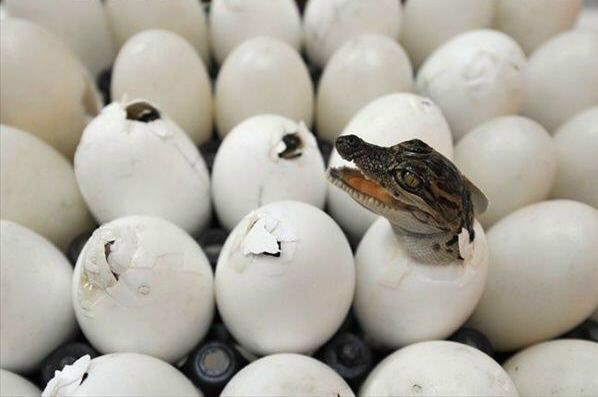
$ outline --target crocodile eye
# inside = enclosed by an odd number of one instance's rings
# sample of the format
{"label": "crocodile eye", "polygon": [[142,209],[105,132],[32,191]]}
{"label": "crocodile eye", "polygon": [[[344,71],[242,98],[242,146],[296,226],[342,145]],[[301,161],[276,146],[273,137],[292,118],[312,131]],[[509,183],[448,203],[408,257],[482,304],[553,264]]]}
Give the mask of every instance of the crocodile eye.
{"label": "crocodile eye", "polygon": [[418,188],[421,184],[422,182],[420,178],[415,174],[409,171],[404,171],[401,175],[401,177],[403,184],[410,188]]}

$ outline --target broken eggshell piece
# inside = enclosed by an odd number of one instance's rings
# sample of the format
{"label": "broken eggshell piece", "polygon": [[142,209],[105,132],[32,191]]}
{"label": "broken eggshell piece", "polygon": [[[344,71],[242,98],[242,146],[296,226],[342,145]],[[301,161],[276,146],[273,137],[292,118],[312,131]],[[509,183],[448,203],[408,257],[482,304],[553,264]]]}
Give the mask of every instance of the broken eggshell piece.
{"label": "broken eggshell piece", "polygon": [[79,324],[85,335],[97,350],[103,353],[122,351],[133,351],[149,354],[173,363],[186,355],[207,332],[213,313],[213,275],[207,259],[198,244],[180,228],[162,219],[142,216],[130,216],[108,223],[96,230],[85,246],[78,260],[73,278],[73,303]]}

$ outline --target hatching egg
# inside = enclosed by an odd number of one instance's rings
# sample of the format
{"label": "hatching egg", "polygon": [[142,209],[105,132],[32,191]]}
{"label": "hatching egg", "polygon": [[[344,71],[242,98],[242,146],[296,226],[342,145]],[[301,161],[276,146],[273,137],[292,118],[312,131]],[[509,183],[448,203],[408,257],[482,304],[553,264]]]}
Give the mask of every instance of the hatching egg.
{"label": "hatching egg", "polygon": [[559,128],[554,137],[557,152],[558,164],[556,179],[552,192],[553,197],[568,198],[584,202],[598,209],[598,160],[596,156],[598,152],[598,105],[576,115]]}
{"label": "hatching egg", "polygon": [[0,71],[2,86],[0,93],[0,121],[4,124],[12,126],[32,133],[48,143],[70,159],[73,155],[82,132],[90,118],[94,117],[99,110],[101,101],[89,74],[76,57],[62,41],[33,23],[15,18],[6,18],[0,26]]}
{"label": "hatching egg", "polygon": [[580,12],[582,5],[582,0],[562,0],[558,1],[546,0],[498,0],[496,7],[496,13],[493,25],[496,29],[504,32],[517,41],[528,55],[541,44],[555,35],[571,28],[574,24]]}
{"label": "hatching egg", "polygon": [[301,21],[298,8],[294,0],[215,0],[210,3],[210,12],[209,16],[210,24],[210,40],[217,62],[221,64],[229,53],[240,44],[248,39],[263,35],[273,37],[285,42],[299,51],[302,38],[302,32]]}
{"label": "hatching egg", "polygon": [[360,389],[359,396],[396,396],[400,395],[449,396],[518,396],[517,390],[513,382],[501,366],[488,356],[475,348],[460,343],[445,341],[429,341],[415,344],[405,347],[393,353],[378,364],[370,374]]}
{"label": "hatching egg", "polygon": [[5,396],[20,396],[29,397],[40,396],[41,392],[38,387],[26,379],[16,374],[0,368],[0,395]]}
{"label": "hatching egg", "polygon": [[93,220],[82,197],[78,187],[72,165],[55,149],[33,135],[9,126],[0,125],[0,213],[2,218],[16,222],[31,229],[47,238],[64,251],[69,243],[79,234],[93,227]]}
{"label": "hatching egg", "polygon": [[306,66],[296,50],[282,41],[269,37],[261,36],[246,41],[231,52],[222,66],[216,81],[215,98],[216,123],[220,138],[224,137],[236,125],[250,116],[267,113],[276,114],[311,125],[313,110],[313,85]]}
{"label": "hatching egg", "polygon": [[205,163],[196,147],[185,133],[160,110],[146,101],[135,101],[125,104],[116,102],[104,108],[101,114],[92,121],[85,130],[75,156],[75,172],[80,189],[91,211],[100,224],[126,215],[149,215],[161,217],[174,223],[189,232],[195,232],[207,226],[211,216],[209,177]]}
{"label": "hatching egg", "polygon": [[403,26],[400,40],[409,54],[416,69],[437,48],[450,39],[466,31],[485,28],[491,25],[494,13],[495,0],[453,0],[449,1],[425,0],[410,0],[404,5]]}
{"label": "hatching egg", "polygon": [[344,380],[332,369],[314,358],[297,354],[274,354],[255,361],[244,368],[231,379],[222,392],[220,396],[245,396],[250,395],[273,396],[304,396],[309,395],[346,397],[354,396],[353,392]]}
{"label": "hatching egg", "polygon": [[[351,120],[345,128],[342,134],[355,134],[370,143],[385,146],[391,146],[410,139],[421,139],[450,159],[454,156],[451,135],[448,125],[439,108],[430,99],[407,93],[385,95],[373,101],[360,110]],[[329,212],[355,243],[360,240],[377,216],[355,202],[344,191],[333,185],[329,185],[327,198]],[[329,162],[329,167],[351,166],[351,163],[342,159],[335,149]]]}
{"label": "hatching egg", "polygon": [[552,138],[544,128],[533,120],[519,116],[504,116],[483,123],[464,136],[455,147],[455,163],[465,176],[484,192],[489,202],[487,211],[477,217],[481,223],[487,228],[504,216],[521,207],[546,199],[553,184],[557,165],[555,145]]}
{"label": "hatching egg", "polygon": [[0,365],[4,369],[16,372],[30,372],[37,369],[43,359],[53,350],[74,335],[76,327],[74,311],[70,303],[71,297],[69,285],[73,273],[72,268],[65,256],[46,239],[34,232],[18,224],[5,220],[0,220],[0,239],[1,295],[0,304],[1,308]]}
{"label": "hatching egg", "polygon": [[106,353],[129,351],[148,354],[174,363],[185,356],[206,334],[212,318],[214,306],[213,289],[213,276],[208,260],[199,245],[180,228],[163,219],[143,216],[132,216],[118,219],[103,225],[92,234],[78,259],[72,281],[73,304],[79,325],[87,338],[99,352]]}
{"label": "hatching egg", "polygon": [[201,59],[193,48],[186,40],[174,33],[163,30],[146,30],[131,37],[122,47],[115,62],[112,73],[111,96],[116,100],[141,98],[150,101],[162,110],[188,134],[195,144],[200,144],[209,140],[212,134],[212,102],[211,85],[207,71]]}
{"label": "hatching egg", "polygon": [[400,2],[392,0],[378,0],[374,1],[352,0],[309,0],[304,11],[304,27],[306,52],[311,61],[319,67],[324,67],[333,53],[348,40],[360,35],[369,33],[384,35],[396,40],[400,32],[402,13]]}
{"label": "hatching egg", "polygon": [[539,122],[551,132],[555,131],[559,126],[577,113],[587,108],[598,104],[598,31],[584,30],[573,30],[559,34],[543,44],[530,56],[525,81],[526,100],[523,109],[525,115]]}
{"label": "hatching egg", "polygon": [[297,123],[284,117],[273,115],[259,115],[247,119],[232,130],[224,139],[217,153],[212,174],[212,193],[216,212],[223,226],[231,230],[245,215],[261,206],[275,201],[288,200],[302,201],[320,208],[324,206],[327,186],[324,163],[313,134],[301,123]]}
{"label": "hatching egg", "polygon": [[225,324],[237,341],[249,351],[259,354],[268,354],[281,352],[312,353],[332,336],[341,324],[351,304],[355,283],[355,272],[352,254],[348,242],[340,229],[330,217],[318,208],[297,201],[279,201],[264,206],[250,213],[236,226],[227,239],[217,264],[215,284],[218,309]]}
{"label": "hatching egg", "polygon": [[74,52],[94,76],[111,65],[115,55],[115,51],[104,8],[100,0],[85,1],[59,0],[48,1],[28,0],[8,0],[5,2],[8,16],[27,19],[35,23],[60,37]]}
{"label": "hatching egg", "polygon": [[486,233],[490,252],[490,263],[487,283],[483,296],[469,321],[470,325],[484,333],[490,340],[497,351],[510,351],[560,335],[591,315],[598,305],[598,232],[598,210],[585,204],[568,200],[554,200],[533,204],[515,211],[498,222]]}
{"label": "hatching egg", "polygon": [[186,39],[196,50],[205,63],[209,62],[209,47],[208,28],[205,13],[201,3],[194,0],[171,0],[167,1],[157,0],[134,1],[124,0],[107,0],[105,6],[111,25],[117,49],[123,46],[130,37],[144,30],[153,29],[161,29],[171,31]]}
{"label": "hatching egg", "polygon": [[453,38],[439,48],[427,59],[418,72],[416,81],[417,91],[422,95],[430,97],[442,110],[450,126],[455,140],[459,139],[475,127],[483,122],[499,116],[519,113],[523,100],[524,69],[526,62],[525,55],[517,43],[504,33],[490,30],[479,30],[463,33]]}
{"label": "hatching egg", "polygon": [[521,396],[539,396],[543,395],[560,396],[591,396],[598,395],[598,379],[596,375],[598,371],[598,343],[583,340],[565,339],[540,343],[519,352],[504,363],[504,368],[515,384]]}
{"label": "hatching egg", "polygon": [[319,136],[327,140],[332,141],[338,136],[354,114],[371,101],[381,96],[395,92],[410,92],[413,88],[413,74],[409,58],[401,46],[394,40],[386,36],[378,35],[362,35],[350,40],[337,50],[327,64],[318,85],[318,89],[316,109],[316,122]]}

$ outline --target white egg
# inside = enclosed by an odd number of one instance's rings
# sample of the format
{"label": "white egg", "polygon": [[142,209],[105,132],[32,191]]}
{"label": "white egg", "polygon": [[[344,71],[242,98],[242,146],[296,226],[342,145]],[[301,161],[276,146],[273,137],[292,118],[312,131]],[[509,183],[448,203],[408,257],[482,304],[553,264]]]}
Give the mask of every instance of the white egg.
{"label": "white egg", "polygon": [[540,343],[521,351],[509,359],[503,366],[515,384],[521,396],[598,396],[598,343],[584,340],[564,339]]}
{"label": "white egg", "polygon": [[506,215],[521,207],[546,199],[553,184],[557,166],[556,149],[552,138],[542,126],[533,120],[519,116],[504,116],[483,123],[464,136],[455,147],[455,163],[463,174],[485,194],[489,202],[486,212],[478,216],[478,220],[487,228]]}
{"label": "white egg", "polygon": [[598,151],[598,105],[575,115],[558,129],[554,137],[557,152],[558,164],[556,179],[552,192],[552,197],[568,198],[580,201],[598,208],[598,159],[596,155]]}
{"label": "white egg", "polygon": [[17,372],[30,372],[37,369],[43,359],[54,349],[74,335],[76,328],[75,316],[70,302],[71,296],[69,285],[73,273],[72,268],[65,256],[45,238],[18,224],[2,219],[0,236],[1,296],[1,307],[0,366],[5,369]]}
{"label": "white egg", "polygon": [[241,123],[226,136],[218,150],[212,172],[212,195],[217,215],[223,226],[230,230],[246,215],[253,210],[275,201],[294,200],[308,203],[322,209],[325,202],[327,185],[324,162],[313,135],[304,125],[278,115],[258,115],[250,118]]}
{"label": "white egg", "polygon": [[404,6],[403,27],[400,40],[411,57],[413,64],[416,68],[437,48],[453,37],[466,31],[485,28],[490,26],[493,18],[495,5],[494,0],[453,0],[449,1],[427,0],[408,0]]}
{"label": "white egg", "polygon": [[234,376],[222,391],[221,396],[246,396],[250,395],[273,396],[304,396],[311,395],[315,396],[346,397],[354,396],[353,392],[344,380],[332,369],[316,359],[298,354],[275,354],[257,360],[245,367]]}
{"label": "white egg", "polygon": [[475,127],[483,122],[499,116],[518,113],[523,103],[524,71],[526,60],[524,53],[515,41],[503,33],[490,30],[477,30],[458,35],[440,47],[427,59],[418,72],[416,81],[417,91],[422,95],[430,97],[442,110],[450,126],[455,140],[459,139]]}
{"label": "white egg", "polygon": [[425,340],[446,338],[465,322],[474,309],[483,292],[486,279],[488,263],[488,249],[483,230],[476,222],[473,256],[468,259],[447,265],[431,265],[417,261],[408,254],[398,241],[388,220],[380,217],[369,229],[360,243],[355,258],[357,283],[354,304],[355,313],[366,335],[376,345],[393,349],[409,344]]}
{"label": "white egg", "polygon": [[111,66],[115,55],[115,50],[109,28],[108,21],[104,8],[100,0],[83,1],[61,0],[46,1],[32,0],[7,0],[5,3],[8,16],[27,19],[35,23],[60,37],[74,52],[94,76]]}
{"label": "white egg", "polygon": [[101,107],[100,98],[88,73],[77,58],[61,40],[31,22],[14,18],[6,18],[0,26],[0,71],[2,86],[0,93],[0,122],[33,133],[57,149],[70,159],[73,155],[82,132],[89,119],[95,116]]}
{"label": "white egg", "polygon": [[87,338],[99,352],[106,353],[129,351],[148,354],[173,363],[185,356],[206,334],[212,319],[214,306],[212,270],[204,253],[197,243],[180,228],[162,219],[143,216],[132,216],[118,219],[103,225],[93,233],[79,256],[72,281],[73,304],[79,325]]}
{"label": "white egg", "polygon": [[528,0],[524,1],[516,0],[497,0],[496,11],[493,27],[507,34],[518,42],[527,55],[544,42],[560,32],[570,29],[574,24],[580,12],[582,5],[582,0]]}
{"label": "white egg", "polygon": [[40,396],[41,392],[38,387],[26,379],[16,374],[0,368],[0,396],[22,396],[27,397]]}
{"label": "white egg", "polygon": [[[450,159],[453,157],[453,150],[451,134],[447,123],[440,110],[431,100],[416,95],[405,93],[385,95],[373,101],[360,110],[351,120],[344,130],[342,134],[355,134],[370,143],[385,146],[390,146],[400,142],[416,138],[422,140]],[[329,212],[354,242],[358,241],[378,216],[353,201],[343,190],[329,184],[327,200]],[[335,149],[329,161],[329,167],[351,166],[351,163],[342,159]]]}
{"label": "white egg", "polygon": [[591,30],[598,31],[598,7],[589,6],[591,7],[583,7],[579,15],[575,24],[574,29]]}
{"label": "white egg", "polygon": [[188,134],[195,144],[200,144],[209,140],[212,134],[212,100],[211,85],[207,71],[201,59],[186,40],[174,33],[162,30],[146,30],[131,37],[122,47],[115,62],[112,74],[111,97],[116,100],[140,98],[150,101],[162,110]]}
{"label": "white egg", "polygon": [[174,223],[189,232],[195,232],[207,226],[211,216],[211,208],[209,192],[209,176],[204,160],[184,131],[148,102],[136,101],[128,104],[114,103],[104,108],[101,114],[91,122],[85,130],[75,156],[75,172],[80,189],[90,209],[100,224],[126,215],[149,215],[161,217]]}
{"label": "white egg", "polygon": [[269,37],[262,36],[248,40],[234,49],[221,67],[216,81],[215,100],[216,121],[219,137],[223,137],[236,125],[250,116],[267,113],[278,114],[297,121],[304,121],[309,127],[313,114],[313,85],[306,66],[297,51],[282,41]]}
{"label": "white egg", "polygon": [[285,42],[296,49],[300,49],[302,34],[301,20],[298,8],[294,0],[213,0],[210,4],[209,24],[211,45],[217,62],[221,64],[232,50],[247,39],[263,35],[273,37]]}
{"label": "white egg", "polygon": [[208,28],[205,14],[202,4],[195,0],[148,0],[140,1],[118,0],[106,0],[106,11],[110,21],[117,49],[121,47],[131,37],[141,31],[151,29],[160,29],[172,31],[184,38],[194,47],[205,63],[209,62],[209,47]]}
{"label": "white egg", "polygon": [[523,110],[524,114],[545,126],[550,132],[554,132],[559,126],[577,113],[587,108],[598,104],[598,31],[584,30],[574,30],[561,33],[543,44],[530,56],[525,81],[526,98]]}
{"label": "white egg", "polygon": [[319,82],[318,87],[316,110],[316,123],[319,136],[333,142],[353,116],[364,106],[378,97],[395,92],[410,92],[413,88],[413,73],[409,59],[402,47],[394,40],[386,36],[378,35],[362,35],[350,40],[337,50],[327,64]]}
{"label": "white egg", "polygon": [[311,61],[319,67],[324,67],[327,62],[337,49],[350,39],[360,35],[369,33],[384,35],[396,40],[400,34],[402,13],[399,1],[389,0],[309,0],[304,11],[304,28],[306,52]]}
{"label": "white egg", "polygon": [[18,223],[42,235],[64,250],[77,235],[92,228],[94,223],[79,190],[72,165],[55,149],[31,134],[5,125],[0,125],[0,186],[0,214],[2,218]]}
{"label": "white egg", "polygon": [[407,395],[414,396],[418,395],[431,396],[518,396],[517,390],[513,382],[499,364],[477,349],[460,343],[445,341],[430,341],[415,344],[405,347],[393,353],[378,364],[370,374],[360,389],[359,396],[390,396]]}
{"label": "white egg", "polygon": [[224,323],[238,342],[249,351],[259,354],[268,354],[281,352],[312,353],[332,336],[341,324],[347,313],[353,297],[355,282],[355,270],[351,249],[341,230],[330,217],[316,207],[296,201],[280,201],[263,206],[248,215],[234,228],[224,245],[217,265],[215,283],[217,304]]}
{"label": "white egg", "polygon": [[490,340],[497,351],[510,351],[560,335],[590,316],[598,305],[598,232],[598,210],[585,204],[568,200],[554,200],[541,202],[519,209],[496,223],[486,234],[490,251],[490,261],[488,279],[483,296],[469,321],[470,325],[485,334]]}

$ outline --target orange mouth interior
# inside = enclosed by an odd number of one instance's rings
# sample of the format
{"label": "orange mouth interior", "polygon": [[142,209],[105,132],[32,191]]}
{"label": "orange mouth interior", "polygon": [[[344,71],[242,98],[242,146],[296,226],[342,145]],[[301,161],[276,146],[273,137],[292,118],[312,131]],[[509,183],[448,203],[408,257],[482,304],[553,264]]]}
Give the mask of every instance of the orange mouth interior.
{"label": "orange mouth interior", "polygon": [[342,180],[346,185],[383,203],[388,205],[392,205],[396,204],[396,200],[388,191],[375,181],[367,179],[364,176],[360,171],[348,168],[342,168],[339,173]]}

